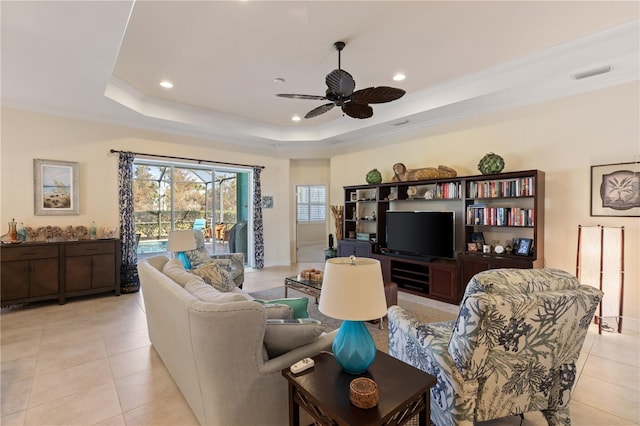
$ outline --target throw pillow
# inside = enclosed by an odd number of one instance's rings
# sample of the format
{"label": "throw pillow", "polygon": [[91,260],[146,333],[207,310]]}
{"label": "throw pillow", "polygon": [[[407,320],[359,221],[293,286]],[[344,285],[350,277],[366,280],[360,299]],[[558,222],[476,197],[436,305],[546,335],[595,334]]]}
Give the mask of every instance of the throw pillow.
{"label": "throw pillow", "polygon": [[290,306],[283,304],[266,304],[264,305],[267,315],[267,319],[294,319],[293,310]]}
{"label": "throw pillow", "polygon": [[196,244],[196,249],[184,252],[187,258],[191,264],[192,267],[196,267],[206,262],[212,260],[210,255],[205,247],[204,236],[202,232],[198,230],[193,230],[194,237]]}
{"label": "throw pillow", "polygon": [[318,320],[306,318],[307,319],[292,319],[288,320],[284,319],[273,319],[267,320],[264,342],[269,358],[276,357],[291,350],[309,343],[318,338],[324,330],[324,326]]}
{"label": "throw pillow", "polygon": [[196,268],[197,269],[190,270],[191,273],[200,277],[208,284],[212,285],[213,287],[222,292],[227,292],[232,291],[235,287],[235,283],[228,272],[221,269],[215,261],[209,261]]}
{"label": "throw pillow", "polygon": [[185,290],[201,301],[213,303],[223,303],[243,301],[247,301],[246,297],[240,294],[232,292],[223,293],[217,290],[212,286],[203,282],[203,280],[197,277],[193,277],[185,286]]}
{"label": "throw pillow", "polygon": [[203,249],[195,249],[190,251],[186,251],[185,254],[190,263],[192,267],[196,267],[209,261],[211,261],[211,257],[204,247]]}
{"label": "throw pillow", "polygon": [[309,317],[307,308],[308,304],[308,299],[305,297],[301,297],[299,298],[287,298],[271,300],[265,300],[255,299],[256,302],[263,304],[283,304],[289,306],[293,309],[293,319],[307,318]]}
{"label": "throw pillow", "polygon": [[188,281],[190,281],[193,277],[193,275],[186,271],[180,260],[174,258],[165,263],[162,272],[170,278],[181,286],[184,287]]}

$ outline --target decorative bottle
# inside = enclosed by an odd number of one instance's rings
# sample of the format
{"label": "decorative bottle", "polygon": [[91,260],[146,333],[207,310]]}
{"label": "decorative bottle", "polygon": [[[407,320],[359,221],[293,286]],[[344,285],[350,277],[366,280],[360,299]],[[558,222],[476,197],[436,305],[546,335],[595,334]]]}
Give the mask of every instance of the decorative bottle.
{"label": "decorative bottle", "polygon": [[23,242],[26,241],[26,229],[23,222],[20,222],[20,224],[17,231],[18,236],[18,240]]}
{"label": "decorative bottle", "polygon": [[9,241],[14,242],[18,240],[17,235],[17,224],[13,218],[12,219],[9,223],[9,230],[8,235]]}
{"label": "decorative bottle", "polygon": [[97,231],[95,221],[92,221],[90,229],[90,238],[91,240],[95,240],[97,237]]}

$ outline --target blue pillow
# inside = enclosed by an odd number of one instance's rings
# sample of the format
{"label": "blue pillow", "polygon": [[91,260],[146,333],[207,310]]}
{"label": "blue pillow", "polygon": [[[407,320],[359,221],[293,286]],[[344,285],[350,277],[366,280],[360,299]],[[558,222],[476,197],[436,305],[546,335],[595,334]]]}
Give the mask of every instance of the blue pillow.
{"label": "blue pillow", "polygon": [[255,299],[256,302],[263,304],[281,304],[286,305],[291,307],[293,311],[293,319],[307,318],[309,317],[307,308],[308,304],[308,299],[305,297],[301,297],[299,298],[289,298],[270,300],[265,300]]}

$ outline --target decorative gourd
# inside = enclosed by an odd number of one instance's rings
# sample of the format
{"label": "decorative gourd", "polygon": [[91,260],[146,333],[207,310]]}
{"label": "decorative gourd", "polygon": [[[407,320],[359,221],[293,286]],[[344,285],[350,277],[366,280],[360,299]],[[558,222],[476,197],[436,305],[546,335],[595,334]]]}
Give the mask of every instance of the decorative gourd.
{"label": "decorative gourd", "polygon": [[490,152],[483,157],[480,161],[478,165],[478,170],[483,174],[491,174],[500,173],[504,169],[505,163],[502,157],[492,152]]}
{"label": "decorative gourd", "polygon": [[376,169],[373,169],[367,173],[366,178],[367,183],[372,185],[379,184],[382,182],[382,177],[380,172]]}

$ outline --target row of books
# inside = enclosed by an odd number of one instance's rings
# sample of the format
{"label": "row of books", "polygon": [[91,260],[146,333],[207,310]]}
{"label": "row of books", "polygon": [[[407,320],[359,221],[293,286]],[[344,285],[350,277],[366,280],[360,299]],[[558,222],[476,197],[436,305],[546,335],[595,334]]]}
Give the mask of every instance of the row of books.
{"label": "row of books", "polygon": [[440,199],[459,199],[461,195],[461,184],[458,182],[452,182],[448,183],[441,183],[436,186],[436,191],[435,198]]}
{"label": "row of books", "polygon": [[467,207],[467,212],[466,225],[509,226],[534,226],[534,209],[526,209],[515,207],[490,207],[475,205]]}
{"label": "row of books", "polygon": [[468,193],[467,198],[505,198],[512,197],[535,196],[535,184],[534,177],[523,177],[514,179],[502,180],[480,181],[469,182],[468,187]]}

